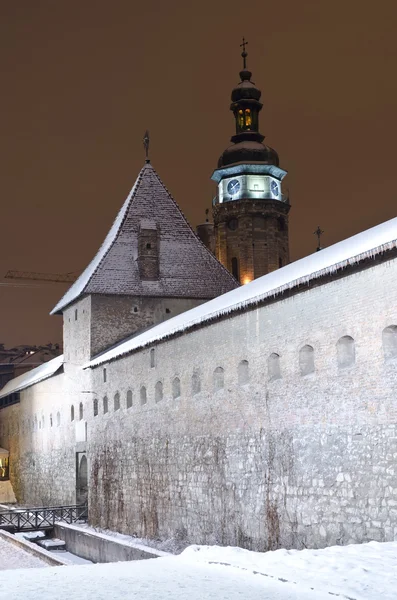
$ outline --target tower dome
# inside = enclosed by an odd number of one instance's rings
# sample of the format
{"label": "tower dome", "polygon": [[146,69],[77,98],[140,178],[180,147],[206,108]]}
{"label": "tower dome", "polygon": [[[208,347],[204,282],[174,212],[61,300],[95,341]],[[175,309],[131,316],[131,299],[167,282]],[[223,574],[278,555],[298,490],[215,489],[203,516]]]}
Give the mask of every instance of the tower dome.
{"label": "tower dome", "polygon": [[251,80],[252,74],[246,67],[246,60],[247,54],[244,49],[242,55],[244,63],[243,68],[240,72],[240,81],[236,87],[232,90],[230,110],[233,112],[235,118],[236,132],[231,139],[232,144],[223,152],[218,161],[218,168],[220,168],[238,163],[260,163],[270,165],[279,166],[279,158],[276,151],[263,143],[264,137],[259,131],[259,113],[263,106],[260,101],[261,95],[261,91],[256,87],[255,83]]}

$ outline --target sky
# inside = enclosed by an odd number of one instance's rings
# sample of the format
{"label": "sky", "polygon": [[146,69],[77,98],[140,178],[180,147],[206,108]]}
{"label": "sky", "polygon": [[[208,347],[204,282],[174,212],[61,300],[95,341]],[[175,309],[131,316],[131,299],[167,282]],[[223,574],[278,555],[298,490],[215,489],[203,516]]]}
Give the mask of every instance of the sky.
{"label": "sky", "polygon": [[8,345],[62,342],[62,318],[48,314],[67,288],[64,284],[24,284],[1,279],[8,269],[56,273],[81,272],[96,253],[144,163],[143,134],[150,129],[152,163],[193,227],[205,220],[205,209],[210,207],[216,188],[210,177],[235,128],[229,107],[231,90],[239,81],[241,37],[248,39],[248,65],[262,94],[261,131],[280,156],[280,166],[289,172],[285,181],[290,195],[290,247],[291,261],[312,253],[316,247],[315,230],[319,224],[324,231],[323,244],[328,245],[396,216],[397,152],[395,141],[397,120],[396,37],[397,2],[389,0],[314,0],[240,3],[235,0],[201,0],[197,4],[179,0],[137,2],[133,0],[22,0],[0,3],[0,62],[1,84],[0,187],[2,212],[0,245],[0,341]]}

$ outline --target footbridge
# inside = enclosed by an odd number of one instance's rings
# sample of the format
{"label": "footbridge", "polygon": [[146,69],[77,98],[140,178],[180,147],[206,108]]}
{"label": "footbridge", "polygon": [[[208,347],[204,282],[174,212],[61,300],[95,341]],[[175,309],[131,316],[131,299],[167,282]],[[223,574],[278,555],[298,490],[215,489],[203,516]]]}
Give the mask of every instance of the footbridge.
{"label": "footbridge", "polygon": [[0,513],[0,529],[6,530],[13,533],[16,532],[29,531],[48,530],[53,528],[56,522],[62,521],[70,524],[77,522],[86,522],[88,517],[88,509],[87,505],[71,505],[67,506],[11,509]]}

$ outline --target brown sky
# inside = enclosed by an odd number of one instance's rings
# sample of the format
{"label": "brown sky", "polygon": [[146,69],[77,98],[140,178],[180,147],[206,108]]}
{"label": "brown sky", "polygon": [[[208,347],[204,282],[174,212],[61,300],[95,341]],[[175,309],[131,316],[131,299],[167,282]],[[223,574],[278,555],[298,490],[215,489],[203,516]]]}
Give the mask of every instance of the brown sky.
{"label": "brown sky", "polygon": [[[291,199],[290,228],[291,258],[297,259],[315,250],[315,238],[312,233],[319,223],[326,232],[323,242],[328,245],[396,216],[397,35],[397,2],[393,0],[287,0],[251,2],[232,0],[177,0],[136,2],[132,0],[6,0],[0,1],[1,229],[0,276],[10,269],[63,273],[82,270],[95,254],[144,162],[142,139],[146,127],[150,130],[153,165],[193,226],[201,221],[215,191],[210,176],[234,129],[229,106],[231,88],[239,81],[241,35],[248,39],[248,65],[262,93],[261,131],[280,156],[281,166],[289,171],[288,184]],[[47,315],[66,288],[60,284],[24,287],[0,286],[0,341],[10,344],[60,342],[61,318]]]}

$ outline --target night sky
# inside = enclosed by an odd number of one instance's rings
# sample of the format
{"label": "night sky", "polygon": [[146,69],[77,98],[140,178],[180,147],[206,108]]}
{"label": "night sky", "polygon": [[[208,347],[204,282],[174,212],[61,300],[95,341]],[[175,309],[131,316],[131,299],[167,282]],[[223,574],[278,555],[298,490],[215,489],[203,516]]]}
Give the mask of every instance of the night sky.
{"label": "night sky", "polygon": [[[20,0],[0,3],[1,225],[0,276],[10,269],[63,273],[82,270],[96,253],[144,163],[143,134],[148,127],[151,135],[151,162],[193,226],[203,221],[216,189],[209,177],[235,129],[229,107],[231,89],[239,82],[241,36],[248,38],[248,65],[262,94],[261,131],[280,155],[280,166],[290,173],[285,181],[290,191],[290,248],[292,261],[316,250],[314,231],[319,224],[326,231],[322,243],[329,245],[397,215],[397,168],[396,129],[397,117],[396,38],[397,4],[394,0],[279,0],[275,2],[204,0],[195,3],[178,0],[138,2],[131,0]],[[1,342],[10,345],[25,343],[38,344],[61,341],[61,317],[48,317],[49,311],[68,288],[63,284],[44,284],[26,287],[0,286]]]}

